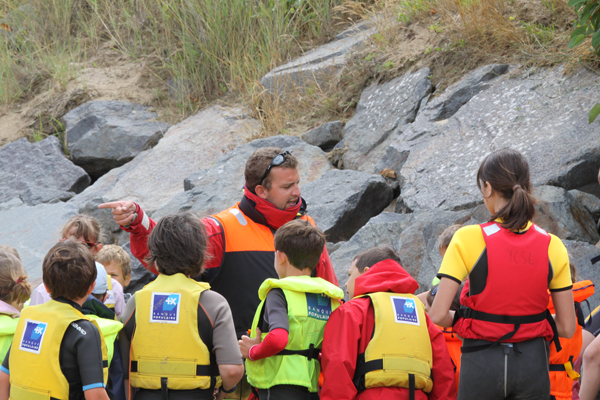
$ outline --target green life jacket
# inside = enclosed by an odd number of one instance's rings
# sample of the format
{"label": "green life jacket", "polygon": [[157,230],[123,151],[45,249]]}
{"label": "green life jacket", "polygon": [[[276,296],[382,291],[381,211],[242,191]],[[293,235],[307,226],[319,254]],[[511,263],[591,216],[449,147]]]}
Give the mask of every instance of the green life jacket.
{"label": "green life jacket", "polygon": [[107,349],[108,361],[108,365],[110,366],[114,353],[114,344],[119,332],[122,328],[123,324],[119,321],[102,318],[92,314],[86,315],[94,320],[95,320],[99,328]]}
{"label": "green life jacket", "polygon": [[[266,279],[259,289],[259,297],[261,302],[256,312],[252,325],[251,336],[256,338],[256,329],[262,318],[265,301],[269,291],[274,288],[282,289],[286,299],[288,310],[289,330],[288,343],[284,350],[276,355],[256,361],[246,360],[246,369],[248,381],[252,386],[262,389],[266,389],[276,385],[294,385],[307,387],[310,392],[317,392],[320,369],[320,364],[317,359],[322,345],[324,329],[329,316],[339,305],[339,299],[343,298],[343,291],[336,286],[320,278],[312,278],[308,276],[300,276],[281,279]],[[265,331],[263,338],[269,333]]]}
{"label": "green life jacket", "polygon": [[0,314],[0,356],[3,361],[12,343],[13,339],[19,320],[17,317],[13,319],[10,315],[4,314]]}

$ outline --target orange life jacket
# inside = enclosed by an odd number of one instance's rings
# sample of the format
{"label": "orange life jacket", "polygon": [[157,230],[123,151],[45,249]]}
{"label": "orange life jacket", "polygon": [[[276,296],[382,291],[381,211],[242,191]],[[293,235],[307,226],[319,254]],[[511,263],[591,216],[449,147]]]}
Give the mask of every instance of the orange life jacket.
{"label": "orange life jacket", "polygon": [[455,367],[455,373],[454,388],[453,393],[458,393],[459,376],[460,370],[461,352],[462,340],[453,332],[452,328],[448,328],[442,327],[435,325],[440,329],[444,335],[449,353],[453,363]]}
{"label": "orange life jacket", "polygon": [[[579,379],[579,374],[573,370],[573,364],[579,356],[582,345],[582,327],[584,323],[583,316],[579,303],[585,300],[594,294],[594,284],[589,280],[577,282],[573,286],[573,292],[577,313],[577,319],[578,323],[575,333],[571,339],[560,338],[562,350],[558,353],[553,342],[550,346],[550,353],[549,357],[550,369],[551,396],[554,396],[558,400],[570,400],[572,397],[572,392],[573,382]],[[551,313],[555,313],[554,306],[550,297],[549,309]]]}

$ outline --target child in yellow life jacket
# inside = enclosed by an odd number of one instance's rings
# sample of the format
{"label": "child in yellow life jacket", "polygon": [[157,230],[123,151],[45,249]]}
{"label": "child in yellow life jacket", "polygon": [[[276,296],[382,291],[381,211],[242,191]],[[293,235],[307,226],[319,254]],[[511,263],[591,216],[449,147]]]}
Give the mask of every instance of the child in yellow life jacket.
{"label": "child in yellow life jacket", "polygon": [[105,387],[108,372],[107,363],[107,349],[101,337],[97,323],[82,313],[82,305],[95,286],[96,270],[93,257],[85,246],[74,241],[60,242],[50,249],[43,262],[43,282],[52,295],[52,299],[42,305],[25,307],[21,314],[12,345],[2,364],[0,375],[0,399],[34,399],[47,398],[64,399],[109,400]]}
{"label": "child in yellow life jacket", "polygon": [[3,361],[11,345],[21,311],[25,302],[29,299],[31,292],[31,286],[27,279],[27,274],[14,248],[8,249],[0,249],[0,359]]}
{"label": "child in yellow life jacket", "polygon": [[155,226],[148,239],[150,255],[148,259],[149,265],[157,268],[159,274],[156,279],[137,292],[127,303],[122,319],[125,325],[120,338],[124,366],[129,375],[130,397],[135,394],[135,400],[148,400],[159,399],[180,400],[188,399],[205,400],[212,399],[216,388],[218,399],[223,399],[227,393],[233,392],[244,371],[230,308],[223,296],[211,290],[207,283],[194,281],[190,276],[200,276],[203,271],[207,244],[206,231],[199,218],[191,213],[164,216]]}
{"label": "child in yellow life jacket", "polygon": [[319,355],[323,339],[324,328],[329,316],[339,305],[339,301],[343,296],[342,290],[321,278],[312,278],[311,273],[317,265],[325,245],[325,236],[318,228],[303,220],[293,220],[279,228],[274,237],[275,251],[275,268],[280,279],[266,279],[258,290],[261,301],[254,318],[251,331],[251,337],[243,335],[239,343],[240,349],[246,360],[247,381],[258,390],[259,400],[295,400],[318,399],[318,381],[320,370]]}

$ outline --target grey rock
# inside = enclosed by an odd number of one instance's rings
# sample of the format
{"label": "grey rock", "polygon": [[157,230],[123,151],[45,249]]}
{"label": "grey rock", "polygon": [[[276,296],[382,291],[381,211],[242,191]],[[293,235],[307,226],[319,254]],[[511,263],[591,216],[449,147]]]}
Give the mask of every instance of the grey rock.
{"label": "grey rock", "polygon": [[371,173],[380,173],[374,167],[383,155],[388,147],[403,131],[406,125],[414,121],[420,106],[421,101],[431,92],[432,88],[429,77],[431,73],[429,68],[424,68],[414,73],[408,72],[403,76],[383,84],[374,84],[363,91],[357,106],[356,114],[345,126],[343,135],[345,145],[349,148],[343,156],[343,168],[348,169],[353,169]]}
{"label": "grey rock", "polygon": [[62,226],[78,212],[77,207],[67,203],[58,203],[54,204],[40,204],[32,207],[24,205],[0,211],[0,244],[6,244],[16,248],[31,281],[42,277],[42,268],[43,260],[48,250],[60,240]]}
{"label": "grey rock", "polygon": [[282,95],[291,90],[304,90],[310,86],[323,85],[340,71],[347,61],[347,55],[355,48],[360,45],[370,36],[375,33],[375,29],[370,22],[364,21],[339,34],[333,41],[308,52],[301,57],[274,69],[261,78],[260,83],[264,88],[272,94]]}
{"label": "grey rock", "polygon": [[120,101],[90,101],[68,112],[63,118],[65,125],[69,152],[73,162],[86,170],[92,178],[96,179],[112,169],[119,167],[130,161],[138,154],[155,146],[170,126],[168,123],[155,121],[157,114],[147,111],[147,107],[137,104]]}
{"label": "grey rock", "polygon": [[144,287],[150,280],[154,275],[144,267],[140,261],[131,253],[130,243],[129,242],[121,246],[129,255],[131,260],[131,279],[129,285],[124,288],[124,292],[132,294]]}
{"label": "grey rock", "polygon": [[[401,171],[403,180],[402,197],[412,210],[432,209],[457,210],[469,208],[481,203],[481,195],[476,184],[476,173],[480,163],[487,154],[499,149],[509,147],[521,151],[530,163],[532,182],[535,186],[548,185],[559,186],[568,190],[580,188],[595,182],[600,163],[600,121],[588,124],[588,112],[594,104],[600,102],[600,82],[597,75],[586,70],[581,70],[569,75],[564,75],[563,67],[526,72],[514,71],[487,82],[491,87],[478,93],[446,120],[434,121],[436,114],[427,110],[438,104],[435,99],[429,103],[412,124],[396,139],[411,152]],[[453,97],[450,92],[445,96]]]}
{"label": "grey rock", "polygon": [[403,143],[392,143],[385,151],[383,157],[379,160],[375,166],[375,171],[380,172],[387,170],[393,172],[393,177],[402,185],[402,180],[400,172],[410,153],[410,148]]}
{"label": "grey rock", "polygon": [[332,150],[342,139],[343,122],[339,121],[335,121],[326,123],[307,132],[302,135],[301,138],[308,143],[314,146],[316,146],[327,152]]}
{"label": "grey rock", "polygon": [[334,252],[341,247],[341,245],[345,243],[346,242],[339,242],[335,243],[331,242],[327,242],[326,244],[326,248],[329,254],[333,253]]}
{"label": "grey rock", "polygon": [[309,212],[311,216],[326,235],[329,241],[336,242],[350,239],[372,217],[379,214],[389,205],[393,198],[393,190],[381,176],[368,174],[356,171],[346,170],[332,170],[325,173],[322,177],[307,184],[302,189],[302,194],[307,203]]}
{"label": "grey rock", "polygon": [[[141,153],[128,163],[107,173],[81,194],[69,200],[81,207],[93,199],[101,197],[111,201],[118,200],[131,200],[137,202],[149,213],[165,205],[175,196],[184,191],[183,180],[192,173],[209,167],[221,156],[232,148],[247,141],[260,128],[256,121],[246,117],[238,109],[226,110],[215,107],[210,107],[176,125],[171,127],[156,147]],[[110,214],[109,210],[103,211]]]}
{"label": "grey rock", "polygon": [[600,217],[600,198],[588,193],[578,190],[574,189],[569,191],[570,194],[575,197],[588,212],[592,214],[593,218],[597,221]]}
{"label": "grey rock", "polygon": [[51,136],[37,143],[30,143],[24,138],[8,144],[0,148],[0,203],[19,204],[15,199],[19,199],[27,205],[34,205],[46,202],[63,201],[80,192],[90,184],[90,178],[83,169],[75,165],[64,156],[60,142],[57,137]]}
{"label": "grey rock", "polygon": [[[588,243],[568,240],[562,240],[569,254],[569,260],[575,265],[577,272],[578,280],[590,280],[596,284],[600,281],[600,264],[592,264],[590,260],[600,254],[600,249]],[[600,305],[600,293],[597,289],[594,295],[588,299],[591,309],[592,310]],[[586,305],[582,305],[585,315],[588,311]]]}
{"label": "grey rock", "polygon": [[562,239],[582,241],[594,244],[600,240],[600,236],[597,231],[595,222],[592,216],[577,199],[564,189],[551,186],[542,186],[534,189],[533,194],[537,198],[536,213],[534,217],[533,222]]}
{"label": "grey rock", "polygon": [[[191,189],[176,196],[167,204],[155,212],[151,217],[155,218],[181,211],[188,211],[197,213],[202,217],[213,214],[233,205],[240,200],[243,194],[244,176],[244,169],[247,160],[256,149],[266,147],[276,147],[291,151],[294,156],[299,160],[300,184],[310,182],[319,178],[326,172],[332,168],[323,151],[317,147],[307,144],[298,137],[292,136],[276,136],[257,140],[236,148],[218,159],[213,165],[197,173],[192,174],[186,178],[186,187]],[[310,216],[310,203],[307,211]]]}

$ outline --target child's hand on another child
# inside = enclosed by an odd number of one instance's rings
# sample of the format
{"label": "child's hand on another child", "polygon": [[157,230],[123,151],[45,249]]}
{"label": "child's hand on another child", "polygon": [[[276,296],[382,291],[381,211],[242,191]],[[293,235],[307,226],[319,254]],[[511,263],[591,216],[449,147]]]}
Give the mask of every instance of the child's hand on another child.
{"label": "child's hand on another child", "polygon": [[262,338],[262,334],[259,328],[257,326],[256,331],[256,338],[250,338],[249,336],[245,335],[242,336],[241,340],[238,341],[241,353],[243,357],[247,359],[249,358],[248,354],[251,348],[252,347],[261,343]]}

